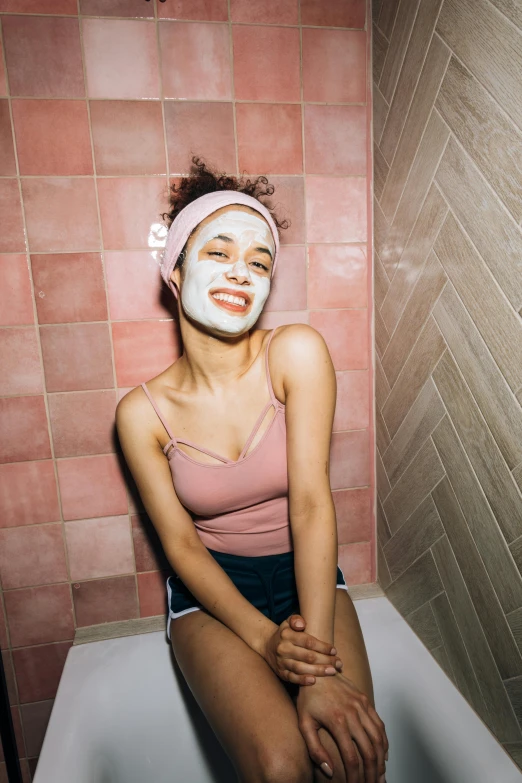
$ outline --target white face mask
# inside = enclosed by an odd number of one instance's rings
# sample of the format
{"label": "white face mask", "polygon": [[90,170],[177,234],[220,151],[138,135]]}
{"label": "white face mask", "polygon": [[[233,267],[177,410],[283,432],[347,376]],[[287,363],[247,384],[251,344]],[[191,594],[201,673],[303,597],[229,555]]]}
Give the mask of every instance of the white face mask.
{"label": "white face mask", "polygon": [[[181,289],[181,303],[186,314],[194,320],[215,331],[222,333],[239,335],[249,330],[259,317],[270,291],[270,277],[259,263],[270,269],[270,259],[266,253],[253,251],[258,247],[269,249],[273,260],[275,253],[275,243],[269,226],[262,217],[232,208],[210,222],[197,233],[184,264],[184,274]],[[231,239],[231,243],[221,240],[209,241],[219,235],[223,235]],[[219,300],[214,297],[213,293],[219,296]],[[204,253],[200,254],[208,243]]]}

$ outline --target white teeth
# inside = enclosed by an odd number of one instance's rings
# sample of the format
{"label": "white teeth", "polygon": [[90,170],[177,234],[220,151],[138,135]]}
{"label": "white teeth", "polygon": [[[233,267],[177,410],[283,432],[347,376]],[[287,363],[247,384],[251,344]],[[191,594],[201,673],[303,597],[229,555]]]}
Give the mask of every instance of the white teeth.
{"label": "white teeth", "polygon": [[246,300],[241,297],[232,296],[232,295],[221,292],[216,293],[212,294],[213,297],[220,300],[236,304],[240,306],[246,306]]}

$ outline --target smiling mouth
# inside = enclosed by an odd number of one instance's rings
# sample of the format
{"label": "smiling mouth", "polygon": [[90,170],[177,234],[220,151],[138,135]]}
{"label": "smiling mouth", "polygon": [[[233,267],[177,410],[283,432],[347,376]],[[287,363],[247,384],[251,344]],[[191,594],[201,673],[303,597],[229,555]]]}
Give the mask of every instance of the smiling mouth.
{"label": "smiling mouth", "polygon": [[209,296],[216,305],[230,312],[241,314],[245,313],[248,309],[251,301],[248,295],[233,294],[225,291],[217,290],[219,291],[209,292]]}

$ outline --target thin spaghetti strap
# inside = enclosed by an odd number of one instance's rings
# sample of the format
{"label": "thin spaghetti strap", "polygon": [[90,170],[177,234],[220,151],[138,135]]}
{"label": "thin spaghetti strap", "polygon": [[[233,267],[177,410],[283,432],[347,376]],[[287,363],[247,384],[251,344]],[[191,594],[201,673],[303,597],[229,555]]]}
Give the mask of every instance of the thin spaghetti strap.
{"label": "thin spaghetti strap", "polygon": [[278,327],[274,327],[268,339],[268,340],[265,352],[265,363],[266,377],[270,396],[272,401],[276,407],[281,407],[282,403],[277,399],[274,393],[270,372],[269,366],[268,355],[271,341]]}
{"label": "thin spaghetti strap", "polygon": [[171,432],[169,427],[149,391],[144,381],[141,385],[146,394],[150,401],[155,411],[166,430],[172,442],[176,440]]}

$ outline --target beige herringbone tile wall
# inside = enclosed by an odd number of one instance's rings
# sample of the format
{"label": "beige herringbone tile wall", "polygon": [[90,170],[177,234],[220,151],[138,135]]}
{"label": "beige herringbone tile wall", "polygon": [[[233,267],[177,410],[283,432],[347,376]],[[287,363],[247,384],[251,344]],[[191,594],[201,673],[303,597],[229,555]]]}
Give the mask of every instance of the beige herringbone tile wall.
{"label": "beige herringbone tile wall", "polygon": [[522,109],[522,5],[515,0],[376,0],[373,4],[374,29],[375,259],[376,404],[378,492],[378,574],[387,595],[514,760],[522,767]]}

